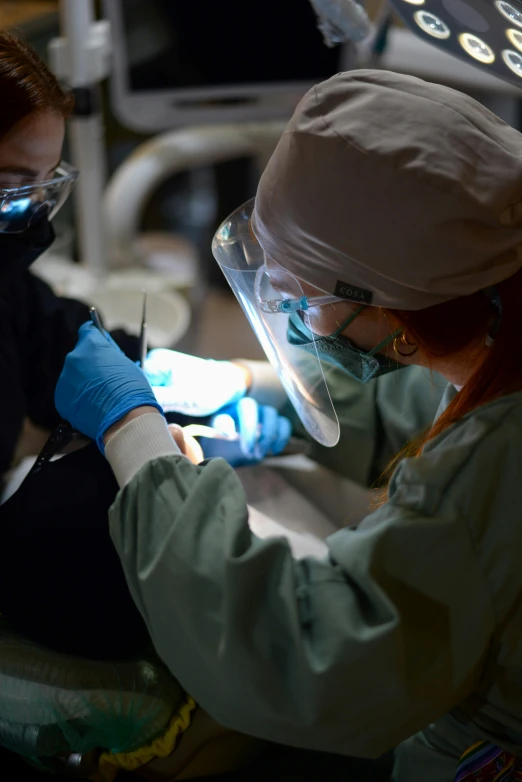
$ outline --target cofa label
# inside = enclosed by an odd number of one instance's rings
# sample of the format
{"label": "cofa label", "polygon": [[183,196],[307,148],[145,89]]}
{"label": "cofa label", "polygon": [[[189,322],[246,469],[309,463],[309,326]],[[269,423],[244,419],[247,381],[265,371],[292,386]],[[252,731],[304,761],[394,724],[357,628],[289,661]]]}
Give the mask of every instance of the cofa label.
{"label": "cofa label", "polygon": [[369,291],[339,280],[338,280],[334,291],[334,295],[348,300],[365,304],[372,304],[373,292]]}

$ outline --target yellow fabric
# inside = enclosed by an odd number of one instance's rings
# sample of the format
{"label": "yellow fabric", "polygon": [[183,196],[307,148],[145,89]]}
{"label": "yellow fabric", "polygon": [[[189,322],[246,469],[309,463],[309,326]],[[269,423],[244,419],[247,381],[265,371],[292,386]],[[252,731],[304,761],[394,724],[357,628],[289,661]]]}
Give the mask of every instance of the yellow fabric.
{"label": "yellow fabric", "polygon": [[101,754],[98,767],[98,773],[90,778],[94,781],[112,782],[121,770],[132,771],[156,758],[163,758],[169,756],[174,750],[180,737],[189,727],[196,704],[192,697],[187,695],[185,702],[177,713],[172,718],[165,732],[155,739],[151,743],[132,752],[112,753],[106,751]]}

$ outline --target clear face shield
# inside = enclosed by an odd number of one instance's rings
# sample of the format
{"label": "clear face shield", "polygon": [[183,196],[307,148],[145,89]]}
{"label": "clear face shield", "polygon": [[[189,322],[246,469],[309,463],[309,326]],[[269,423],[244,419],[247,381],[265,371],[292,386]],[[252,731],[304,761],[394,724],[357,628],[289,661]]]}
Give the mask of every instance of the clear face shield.
{"label": "clear face shield", "polygon": [[45,213],[50,221],[56,214],[68,197],[78,176],[78,172],[69,164],[62,162],[58,167],[53,178],[48,180],[15,187],[2,187],[0,182],[0,233],[16,234],[22,233],[28,229],[33,221],[37,220]]}
{"label": "clear face shield", "polygon": [[334,446],[339,440],[339,424],[316,349],[305,351],[288,341],[289,318],[299,316],[310,331],[314,331],[309,312],[311,308],[338,301],[335,296],[308,296],[302,282],[265,255],[253,232],[251,222],[254,205],[253,199],[233,213],[219,228],[213,240],[212,249],[214,256],[233,290],[268,359],[278,374],[284,388],[305,428],[314,439],[326,446]]}

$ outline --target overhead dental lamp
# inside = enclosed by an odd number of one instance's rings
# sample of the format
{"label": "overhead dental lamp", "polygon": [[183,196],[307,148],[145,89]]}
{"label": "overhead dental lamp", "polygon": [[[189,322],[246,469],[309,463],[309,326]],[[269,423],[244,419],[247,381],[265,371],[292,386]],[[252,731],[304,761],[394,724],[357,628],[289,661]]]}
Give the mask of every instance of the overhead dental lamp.
{"label": "overhead dental lamp", "polygon": [[522,1],[516,0],[389,0],[391,4],[404,22],[417,36],[445,51],[514,85],[522,87]]}

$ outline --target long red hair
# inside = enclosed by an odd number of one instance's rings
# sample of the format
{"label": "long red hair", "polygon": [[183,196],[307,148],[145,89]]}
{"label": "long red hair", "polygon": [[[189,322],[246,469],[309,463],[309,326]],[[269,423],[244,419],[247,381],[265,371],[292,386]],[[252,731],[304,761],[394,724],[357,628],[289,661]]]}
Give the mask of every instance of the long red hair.
{"label": "long red hair", "polygon": [[54,111],[66,118],[71,112],[73,105],[72,95],[64,91],[51,71],[31,47],[21,39],[5,31],[0,31],[0,139],[10,132],[19,122],[35,112],[44,111]]}
{"label": "long red hair", "polygon": [[[500,326],[493,345],[488,349],[485,359],[477,366],[469,365],[470,378],[448,407],[431,428],[410,450],[411,454],[419,453],[424,444],[438,435],[469,412],[494,399],[522,389],[522,269],[513,276],[495,286],[502,303],[502,316]],[[498,313],[485,293],[481,291],[474,294],[418,311],[390,310],[392,316],[399,326],[404,328],[409,341],[417,344],[426,357],[429,365],[433,360],[453,357],[462,353],[479,338],[485,340],[492,321],[496,318]]]}

